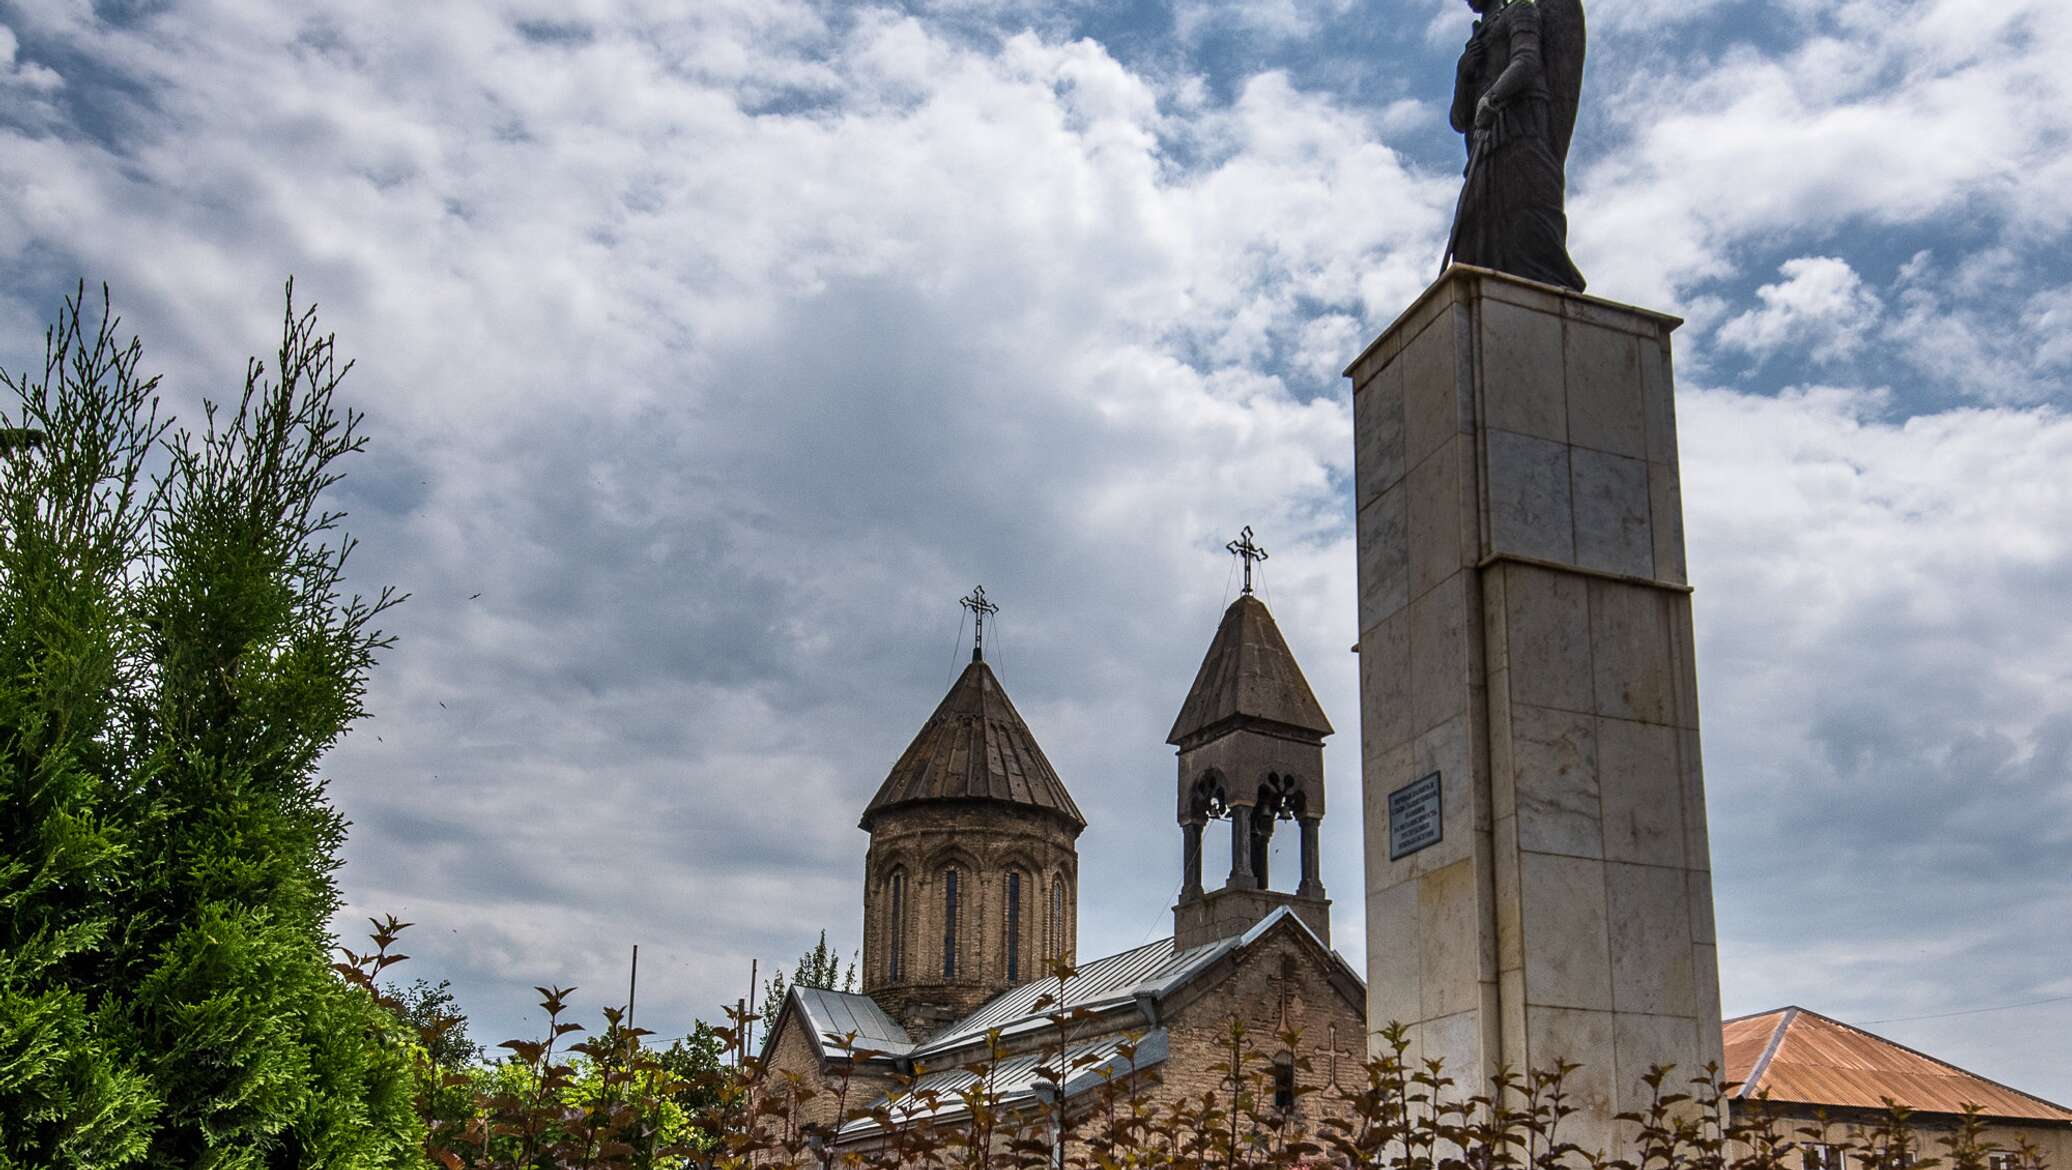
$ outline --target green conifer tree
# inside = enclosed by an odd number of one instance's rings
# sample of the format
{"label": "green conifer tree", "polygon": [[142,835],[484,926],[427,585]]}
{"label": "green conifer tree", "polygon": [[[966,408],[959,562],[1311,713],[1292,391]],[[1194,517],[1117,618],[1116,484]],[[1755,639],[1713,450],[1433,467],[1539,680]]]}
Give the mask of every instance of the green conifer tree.
{"label": "green conifer tree", "polygon": [[764,984],[760,1012],[763,1033],[766,1037],[775,1025],[790,986],[817,988],[852,992],[856,990],[856,965],[853,957],[845,969],[838,953],[827,944],[827,933],[823,928],[815,945],[800,956],[788,981],[784,968],[780,965]]}
{"label": "green conifer tree", "polygon": [[208,410],[201,430],[170,432],[156,418],[155,380],[140,377],[138,344],[121,344],[104,296],[100,327],[89,331],[80,297],[68,302],[51,334],[43,377],[5,377],[16,401],[0,422],[40,434],[0,464],[0,833],[0,1069],[28,1068],[29,1076],[0,1073],[0,1116],[34,1119],[0,1134],[0,1163],[176,1167],[355,1167],[411,1164],[418,1140],[406,1033],[394,1016],[332,971],[328,923],[340,904],[333,876],[345,825],[326,797],[318,763],[363,711],[364,682],[386,640],[373,623],[394,598],[345,596],[342,571],[351,546],[322,497],[365,441],[333,402],[343,367],[310,312],[294,311],[291,291],[276,365],[252,362],[234,410]]}

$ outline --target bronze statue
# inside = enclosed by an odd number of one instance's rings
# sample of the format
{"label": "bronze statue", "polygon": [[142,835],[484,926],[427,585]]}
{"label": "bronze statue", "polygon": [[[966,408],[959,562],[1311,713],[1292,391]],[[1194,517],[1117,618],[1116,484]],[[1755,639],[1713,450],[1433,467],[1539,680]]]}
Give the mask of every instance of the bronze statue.
{"label": "bronze statue", "polygon": [[1575,122],[1585,56],[1586,32],[1581,0],[1466,0],[1480,17],[1458,64],[1450,122],[1467,139],[1468,161],[1445,264],[1457,260],[1582,292],[1586,283],[1566,252],[1565,162]]}

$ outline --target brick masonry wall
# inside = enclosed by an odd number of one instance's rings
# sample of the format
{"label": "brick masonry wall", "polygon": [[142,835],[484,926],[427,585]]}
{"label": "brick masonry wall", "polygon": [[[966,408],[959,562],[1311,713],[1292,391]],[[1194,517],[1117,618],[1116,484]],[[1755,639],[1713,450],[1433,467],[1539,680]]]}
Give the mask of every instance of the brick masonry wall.
{"label": "brick masonry wall", "polygon": [[1351,1094],[1363,1089],[1366,1040],[1363,1005],[1352,1004],[1332,986],[1318,955],[1286,932],[1277,930],[1245,953],[1233,973],[1204,989],[1200,996],[1172,1010],[1165,1022],[1171,1047],[1157,1099],[1167,1104],[1184,1097],[1198,1098],[1205,1090],[1224,1095],[1231,1050],[1231,1016],[1241,1019],[1253,1055],[1246,1067],[1264,1072],[1283,1047],[1278,1034],[1291,1030],[1299,1033],[1293,1055],[1308,1058],[1309,1069],[1296,1068],[1297,1086],[1318,1091],[1298,1098],[1296,1121],[1311,1127],[1324,1115],[1348,1116],[1332,1089],[1333,1082]]}
{"label": "brick masonry wall", "polygon": [[[2014,1153],[2025,1140],[2039,1151],[2044,1166],[2052,1170],[2072,1170],[2072,1126],[2037,1123],[1998,1122],[1986,1124],[1982,1139]],[[1769,1107],[1778,1120],[1777,1129],[1782,1136],[1799,1144],[1819,1140],[1846,1146],[1852,1139],[1852,1133],[1876,1125],[1877,1118],[1833,1115],[1823,1120],[1813,1109],[1773,1102]],[[1943,1141],[1955,1131],[1954,1119],[1915,1117],[1910,1127],[1917,1142],[1917,1157],[1939,1159],[1947,1166],[1948,1158]],[[1852,1158],[1845,1170],[1864,1170],[1864,1163]],[[1801,1128],[1818,1129],[1823,1137],[1802,1136]],[[1749,1114],[1736,1112],[1736,1120],[1743,1120]]]}
{"label": "brick masonry wall", "polygon": [[[1077,830],[1061,818],[996,802],[936,802],[883,812],[875,819],[866,864],[863,963],[863,989],[919,1037],[973,1010],[1007,987],[1042,977],[1055,952],[1068,961],[1076,959]],[[955,978],[943,979],[946,906],[944,874],[953,867],[958,870],[957,964]],[[891,885],[894,874],[905,874],[903,971],[892,979]],[[1007,911],[1009,873],[1021,875],[1020,923],[1016,978],[1008,979]],[[1053,888],[1061,890],[1062,914],[1053,914]]]}
{"label": "brick masonry wall", "polygon": [[[798,1015],[788,1014],[780,1025],[775,1044],[766,1056],[762,1080],[767,1092],[780,1092],[788,1074],[798,1076],[802,1086],[814,1090],[813,1096],[801,1104],[797,1117],[801,1124],[826,1125],[832,1123],[841,1111],[839,1067],[831,1071],[824,1067],[815,1045],[808,1038]],[[850,1112],[880,1098],[894,1085],[893,1072],[865,1067],[852,1076],[846,1100]]]}

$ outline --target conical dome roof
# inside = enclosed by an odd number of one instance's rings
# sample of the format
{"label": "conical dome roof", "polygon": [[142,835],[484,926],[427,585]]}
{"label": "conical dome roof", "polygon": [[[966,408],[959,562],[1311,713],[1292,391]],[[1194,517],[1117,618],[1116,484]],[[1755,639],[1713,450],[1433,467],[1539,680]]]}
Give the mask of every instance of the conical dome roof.
{"label": "conical dome roof", "polygon": [[1000,802],[1049,811],[1083,830],[1085,819],[986,662],[976,659],[964,671],[896,763],[862,815],[861,826],[868,831],[876,814],[894,807],[936,800],[979,800]]}
{"label": "conical dome roof", "polygon": [[1323,737],[1333,731],[1265,604],[1250,593],[1240,595],[1226,611],[1167,741],[1176,747],[1203,732],[1233,720],[1264,721]]}

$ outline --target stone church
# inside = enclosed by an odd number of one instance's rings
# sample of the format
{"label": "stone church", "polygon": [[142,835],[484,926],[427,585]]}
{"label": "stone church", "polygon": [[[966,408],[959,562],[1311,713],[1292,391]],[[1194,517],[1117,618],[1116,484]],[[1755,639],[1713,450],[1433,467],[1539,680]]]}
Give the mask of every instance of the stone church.
{"label": "stone church", "polygon": [[[1070,1077],[1064,1094],[1089,1106],[1104,1076],[1137,1077],[1149,1100],[1194,1096],[1217,1085],[1227,1066],[1231,1017],[1239,1017],[1271,1071],[1278,1106],[1301,1114],[1328,1107],[1325,1096],[1292,1093],[1298,1066],[1306,1087],[1363,1086],[1365,985],[1330,945],[1330,904],[1320,877],[1319,825],[1325,813],[1323,741],[1333,730],[1248,574],[1245,590],[1225,613],[1167,739],[1177,752],[1176,816],[1183,876],[1170,938],[1088,961],[1077,955],[1081,811],[983,656],[983,609],[972,660],[894,766],[860,818],[869,839],[864,880],[861,994],[793,987],[762,1047],[764,1068],[823,1088],[847,1077],[849,1113],[891,1100],[894,1116],[916,1115],[931,1090],[943,1103],[927,1117],[954,1125],[962,1106],[948,1103],[975,1078],[966,1070],[996,1030],[1003,1046],[994,1084],[1004,1106],[1035,1100],[1040,1089],[1039,1052],[1059,1039],[1050,1022],[1060,960],[1076,970],[1064,987],[1064,1008],[1085,1010],[1064,1042]],[[1215,889],[1203,884],[1203,837],[1212,827],[1229,832],[1231,865]],[[1300,834],[1299,873],[1269,874],[1272,836],[1282,830]],[[825,1125],[836,1121],[833,1093],[811,1099],[802,1120]],[[841,1129],[842,1146],[870,1144],[883,1135],[864,1119]],[[1284,1051],[1276,1034],[1298,1030],[1300,1053]],[[832,1038],[854,1035],[853,1058]]]}

